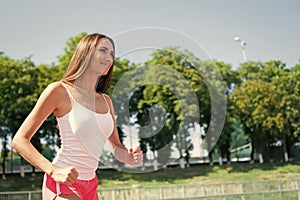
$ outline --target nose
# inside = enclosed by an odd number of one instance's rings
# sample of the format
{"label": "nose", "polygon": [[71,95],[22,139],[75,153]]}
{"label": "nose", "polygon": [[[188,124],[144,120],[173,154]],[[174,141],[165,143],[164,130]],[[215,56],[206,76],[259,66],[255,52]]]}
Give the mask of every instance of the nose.
{"label": "nose", "polygon": [[106,61],[112,61],[113,59],[111,55],[110,54],[106,54],[104,58]]}
{"label": "nose", "polygon": [[110,55],[106,55],[105,58],[106,61],[111,61],[112,59]]}
{"label": "nose", "polygon": [[107,65],[112,65],[113,61],[112,57],[109,55],[108,55],[104,57],[104,61],[106,64]]}

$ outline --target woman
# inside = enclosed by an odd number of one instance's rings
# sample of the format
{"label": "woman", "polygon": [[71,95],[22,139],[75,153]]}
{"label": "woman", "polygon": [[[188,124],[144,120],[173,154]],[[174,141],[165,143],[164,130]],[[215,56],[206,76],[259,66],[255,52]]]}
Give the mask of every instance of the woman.
{"label": "woman", "polygon": [[[52,83],[43,91],[33,109],[21,126],[12,141],[13,146],[29,163],[45,172],[43,187],[43,199],[85,199],[94,200],[98,199],[97,191],[98,180],[95,172],[98,166],[98,162],[104,145],[107,139],[112,144],[113,154],[119,161],[133,165],[142,163],[143,157],[143,153],[139,147],[133,150],[128,151],[120,142],[115,122],[112,102],[110,98],[104,93],[108,87],[112,74],[114,62],[114,44],[111,38],[100,34],[90,34],[81,39],[76,49],[64,76],[61,81]],[[29,141],[44,121],[53,112],[57,119],[62,140],[62,145],[52,163],[40,154]]]}

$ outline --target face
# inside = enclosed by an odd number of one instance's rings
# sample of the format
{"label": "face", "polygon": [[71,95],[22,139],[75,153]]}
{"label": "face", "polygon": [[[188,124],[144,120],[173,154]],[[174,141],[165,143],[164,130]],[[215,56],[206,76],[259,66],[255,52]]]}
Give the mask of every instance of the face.
{"label": "face", "polygon": [[91,62],[90,70],[91,70],[99,75],[106,75],[108,72],[113,63],[114,55],[114,51],[112,43],[107,39],[106,38],[102,38],[97,45],[92,57]]}

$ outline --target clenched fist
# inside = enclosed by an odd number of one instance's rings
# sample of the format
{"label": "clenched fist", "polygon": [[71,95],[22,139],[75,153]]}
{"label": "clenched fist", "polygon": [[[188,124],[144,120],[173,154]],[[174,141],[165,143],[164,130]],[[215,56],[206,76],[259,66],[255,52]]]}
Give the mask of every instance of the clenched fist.
{"label": "clenched fist", "polygon": [[56,182],[65,184],[69,186],[73,184],[77,179],[78,175],[79,175],[75,168],[71,167],[65,168],[60,168],[54,167],[52,173],[50,175]]}

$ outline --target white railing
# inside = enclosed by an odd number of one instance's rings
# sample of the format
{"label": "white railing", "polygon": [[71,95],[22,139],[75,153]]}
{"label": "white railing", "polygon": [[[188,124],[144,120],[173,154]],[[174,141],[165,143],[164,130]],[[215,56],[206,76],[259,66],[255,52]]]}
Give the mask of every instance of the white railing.
{"label": "white railing", "polygon": [[[122,188],[104,188],[98,189],[99,199],[104,200],[135,200],[178,199],[204,199],[208,200],[223,199],[239,199],[243,200],[250,199],[274,200],[276,199],[285,200],[300,200],[300,188],[299,190],[300,179],[298,180],[287,180],[265,181],[241,182],[235,182],[219,184],[200,184],[178,185],[148,186],[133,185],[132,187]],[[22,192],[0,192],[0,200],[41,200],[41,191],[24,191]]]}

